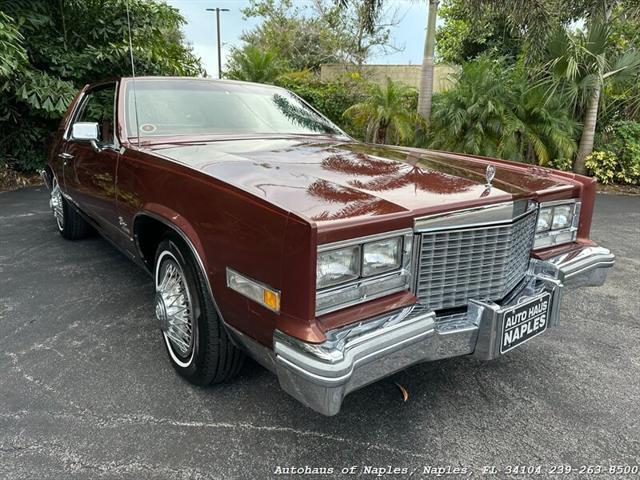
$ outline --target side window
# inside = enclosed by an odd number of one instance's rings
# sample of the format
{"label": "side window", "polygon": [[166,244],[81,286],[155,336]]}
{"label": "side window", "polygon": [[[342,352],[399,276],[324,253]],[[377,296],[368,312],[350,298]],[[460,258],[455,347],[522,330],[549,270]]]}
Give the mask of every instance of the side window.
{"label": "side window", "polygon": [[114,110],[115,94],[115,85],[89,92],[74,122],[91,122],[98,123],[99,129],[99,143],[103,145],[109,145],[114,143],[115,114]]}

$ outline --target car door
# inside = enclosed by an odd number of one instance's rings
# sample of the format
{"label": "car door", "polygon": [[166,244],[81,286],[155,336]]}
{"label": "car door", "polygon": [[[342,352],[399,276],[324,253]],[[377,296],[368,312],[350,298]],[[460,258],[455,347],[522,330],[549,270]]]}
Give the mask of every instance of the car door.
{"label": "car door", "polygon": [[[120,147],[115,134],[115,110],[116,82],[98,86],[86,92],[73,118],[60,155],[64,161],[63,169],[65,192],[78,207],[109,234],[117,233],[116,186],[116,178]],[[86,140],[75,140],[72,135],[73,125],[79,122],[98,123],[98,140],[92,143]]]}

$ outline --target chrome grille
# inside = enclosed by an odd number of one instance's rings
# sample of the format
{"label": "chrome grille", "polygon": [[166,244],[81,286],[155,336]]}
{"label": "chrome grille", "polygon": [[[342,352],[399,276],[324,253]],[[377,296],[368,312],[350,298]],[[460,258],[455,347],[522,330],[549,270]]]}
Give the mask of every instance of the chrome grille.
{"label": "chrome grille", "polygon": [[496,300],[503,298],[520,282],[527,270],[535,232],[536,220],[536,211],[532,212],[510,224],[462,229],[464,228],[422,233],[420,241],[420,253],[417,278],[417,295],[421,303],[432,310],[437,310],[465,306],[469,299]]}

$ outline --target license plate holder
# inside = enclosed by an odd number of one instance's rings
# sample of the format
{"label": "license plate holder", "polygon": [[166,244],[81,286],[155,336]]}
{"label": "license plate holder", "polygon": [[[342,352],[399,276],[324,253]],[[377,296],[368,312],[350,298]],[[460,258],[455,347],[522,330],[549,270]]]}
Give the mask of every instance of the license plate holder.
{"label": "license plate holder", "polygon": [[549,316],[551,307],[551,293],[545,293],[537,297],[527,301],[499,311],[501,326],[500,353],[503,354],[525,343],[529,340],[543,333],[548,327]]}

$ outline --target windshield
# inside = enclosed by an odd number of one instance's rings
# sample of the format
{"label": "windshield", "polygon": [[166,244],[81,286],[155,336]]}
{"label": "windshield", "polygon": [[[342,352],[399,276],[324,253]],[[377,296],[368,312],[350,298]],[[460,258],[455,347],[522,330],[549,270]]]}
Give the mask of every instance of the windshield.
{"label": "windshield", "polygon": [[[204,134],[343,134],[329,120],[316,113],[294,95],[283,89],[267,86],[196,80],[156,80],[140,79],[135,82],[140,137]],[[128,82],[126,93],[128,137],[135,137],[136,118],[134,109],[133,82]]]}

